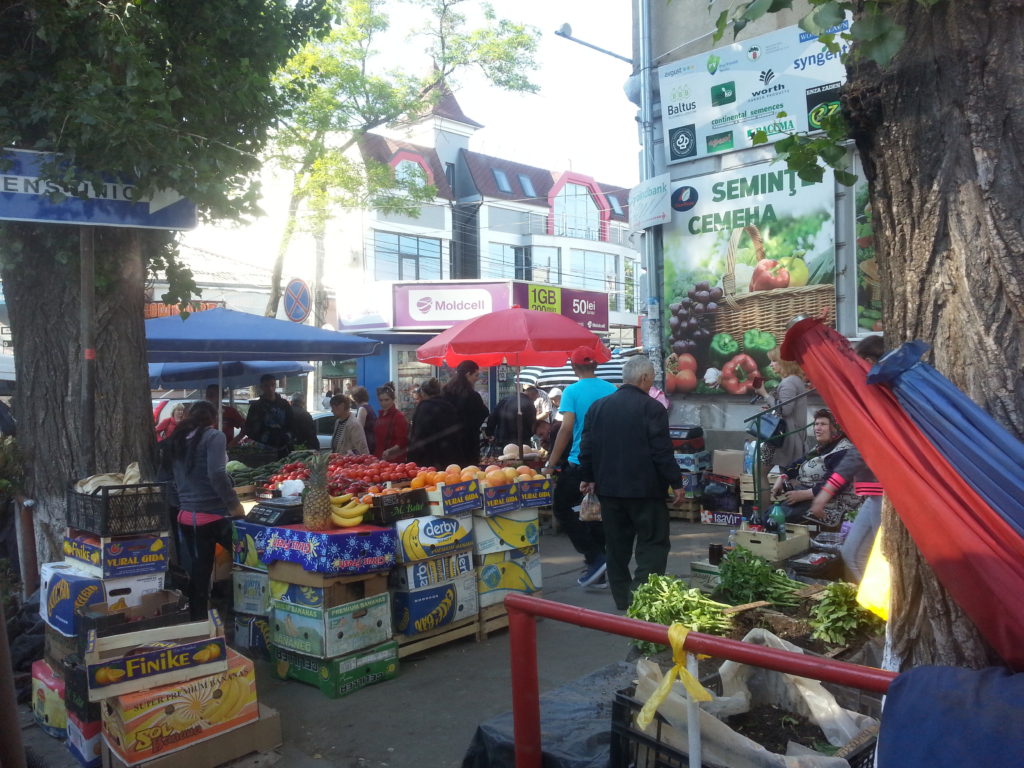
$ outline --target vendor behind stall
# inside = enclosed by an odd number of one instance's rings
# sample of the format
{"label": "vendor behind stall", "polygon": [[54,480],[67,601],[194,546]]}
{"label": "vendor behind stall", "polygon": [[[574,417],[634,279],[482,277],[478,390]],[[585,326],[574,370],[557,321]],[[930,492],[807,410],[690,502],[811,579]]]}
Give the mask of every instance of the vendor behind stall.
{"label": "vendor behind stall", "polygon": [[847,512],[857,509],[862,500],[854,491],[849,480],[834,490],[831,500],[824,506],[823,517],[810,517],[809,512],[812,501],[832,475],[852,445],[828,409],[820,409],[814,415],[813,429],[816,442],[816,447],[799,460],[785,468],[773,486],[772,497],[783,499],[787,510],[787,520],[791,522],[816,522],[825,530],[838,530]]}
{"label": "vendor behind stall", "polygon": [[214,566],[215,549],[218,543],[230,552],[232,538],[231,517],[241,517],[244,512],[226,470],[226,437],[216,428],[217,414],[215,407],[207,401],[199,401],[192,405],[187,416],[165,442],[164,467],[172,473],[179,507],[178,520],[182,543],[179,554],[190,577],[188,592],[191,616],[195,620],[206,618],[208,609],[211,577]]}

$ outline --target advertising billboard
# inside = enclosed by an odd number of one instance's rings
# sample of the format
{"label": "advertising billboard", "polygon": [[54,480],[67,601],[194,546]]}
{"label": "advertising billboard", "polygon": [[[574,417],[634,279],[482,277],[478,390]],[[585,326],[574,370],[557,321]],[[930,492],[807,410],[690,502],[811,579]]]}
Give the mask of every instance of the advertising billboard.
{"label": "advertising billboard", "polygon": [[[839,108],[839,89],[845,80],[845,69],[841,61],[845,46],[837,53],[831,52],[813,35],[793,26],[659,67],[662,120],[666,150],[666,162],[672,164],[753,146],[753,135],[762,130],[771,143],[791,132],[820,130],[823,117]],[[846,21],[829,31],[838,33],[848,30],[851,22]]]}

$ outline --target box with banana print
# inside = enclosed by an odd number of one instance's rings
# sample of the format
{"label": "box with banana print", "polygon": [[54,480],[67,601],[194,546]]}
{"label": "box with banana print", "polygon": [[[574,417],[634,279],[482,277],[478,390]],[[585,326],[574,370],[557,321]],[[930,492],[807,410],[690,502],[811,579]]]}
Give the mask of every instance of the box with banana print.
{"label": "box with banana print", "polygon": [[273,645],[320,658],[332,658],[383,642],[392,637],[392,629],[390,595],[386,592],[331,608],[315,607],[278,600],[272,600],[271,627],[271,640]]}
{"label": "box with banana print", "polygon": [[479,612],[479,606],[475,573],[470,571],[448,582],[410,591],[396,590],[393,594],[394,602],[395,632],[406,635],[415,635],[473,617]]}
{"label": "box with banana print", "polygon": [[467,547],[473,542],[474,518],[473,514],[467,512],[458,514],[433,515],[397,521],[395,525],[398,539],[396,557],[398,563],[409,563],[443,555]]}
{"label": "box with banana print", "polygon": [[317,687],[329,698],[338,698],[375,683],[394,678],[399,673],[398,642],[390,641],[334,659],[324,659],[303,655],[281,648],[273,648],[273,669],[280,679],[293,679]]}
{"label": "box with banana print", "polygon": [[478,555],[537,546],[539,541],[538,510],[534,508],[526,508],[494,515],[475,515],[474,520],[474,553]]}
{"label": "box with banana print", "polygon": [[500,603],[506,595],[512,593],[529,594],[539,591],[542,587],[542,570],[540,554],[536,546],[475,556],[479,602],[481,608]]}
{"label": "box with banana print", "polygon": [[259,715],[253,663],[245,657],[228,648],[226,669],[218,673],[172,684],[106,699],[102,705],[103,733],[107,747],[129,766],[166,754],[172,753],[240,727],[257,719]]}
{"label": "box with banana print", "polygon": [[169,562],[169,538],[166,534],[125,537],[100,537],[68,528],[63,541],[63,553],[66,561],[83,572],[103,579],[123,577],[167,571]]}

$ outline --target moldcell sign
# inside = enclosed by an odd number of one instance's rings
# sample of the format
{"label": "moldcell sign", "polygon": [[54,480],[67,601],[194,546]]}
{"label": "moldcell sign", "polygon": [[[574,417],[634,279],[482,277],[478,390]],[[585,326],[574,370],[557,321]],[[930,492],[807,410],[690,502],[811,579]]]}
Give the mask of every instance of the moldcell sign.
{"label": "moldcell sign", "polygon": [[446,328],[468,319],[511,307],[510,284],[506,282],[482,282],[464,283],[451,282],[447,283],[429,283],[397,284],[393,285],[394,297],[394,328]]}

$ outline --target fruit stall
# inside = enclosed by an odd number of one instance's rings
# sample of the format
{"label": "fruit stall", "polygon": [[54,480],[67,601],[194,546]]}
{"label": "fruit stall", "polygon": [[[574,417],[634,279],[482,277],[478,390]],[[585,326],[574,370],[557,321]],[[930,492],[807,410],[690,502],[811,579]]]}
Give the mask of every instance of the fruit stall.
{"label": "fruit stall", "polygon": [[434,468],[386,461],[370,456],[346,456],[299,452],[261,468],[234,467],[233,478],[240,487],[249,486],[257,498],[247,503],[248,514],[234,523],[233,614],[236,647],[271,661],[276,676],[316,686],[327,696],[338,697],[397,675],[401,657],[464,637],[483,637],[504,625],[503,597],[510,592],[537,593],[542,586],[539,549],[538,508],[551,502],[551,481],[524,464]]}

